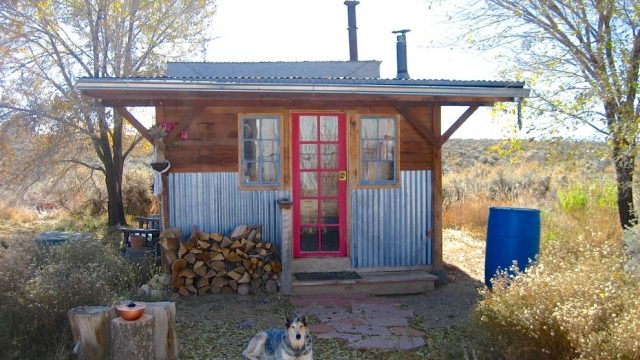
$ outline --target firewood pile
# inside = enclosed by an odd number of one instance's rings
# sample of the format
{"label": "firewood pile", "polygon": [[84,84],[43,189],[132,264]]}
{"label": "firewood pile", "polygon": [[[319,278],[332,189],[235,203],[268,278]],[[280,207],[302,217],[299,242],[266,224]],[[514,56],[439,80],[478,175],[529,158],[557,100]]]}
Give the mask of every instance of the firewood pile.
{"label": "firewood pile", "polygon": [[189,241],[181,242],[178,229],[168,229],[160,235],[160,243],[163,248],[166,262],[171,265],[172,287],[183,296],[200,295],[207,293],[237,293],[243,295],[262,292],[273,293],[277,292],[277,283],[281,270],[281,264],[272,243],[264,242],[262,236],[262,225],[240,225],[228,236],[218,233],[209,233],[200,231],[194,225]]}

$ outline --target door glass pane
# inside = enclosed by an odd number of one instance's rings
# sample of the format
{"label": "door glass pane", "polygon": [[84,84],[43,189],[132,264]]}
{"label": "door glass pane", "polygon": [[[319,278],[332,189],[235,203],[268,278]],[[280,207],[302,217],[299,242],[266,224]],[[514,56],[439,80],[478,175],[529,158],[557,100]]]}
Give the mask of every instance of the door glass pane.
{"label": "door glass pane", "polygon": [[317,118],[314,116],[300,116],[299,120],[300,140],[303,141],[317,141]]}
{"label": "door glass pane", "polygon": [[336,169],[338,166],[338,146],[333,144],[329,145],[321,145],[321,149],[322,153],[321,152],[322,169]]}
{"label": "door glass pane", "polygon": [[321,180],[321,191],[323,196],[337,196],[338,188],[338,182],[339,180],[337,172],[324,172],[320,174]]}
{"label": "door glass pane", "polygon": [[361,124],[362,139],[376,139],[377,137],[377,119],[362,119]]}
{"label": "door glass pane", "polygon": [[302,227],[300,234],[300,243],[301,251],[318,251],[319,248],[318,243],[318,233],[317,228],[313,227]]}
{"label": "door glass pane", "polygon": [[317,158],[317,149],[318,145],[314,144],[301,144],[300,147],[300,156],[300,169],[315,169],[318,167]]}
{"label": "door glass pane", "polygon": [[321,205],[321,217],[322,223],[327,224],[339,224],[338,200],[322,200]]}
{"label": "door glass pane", "polygon": [[314,172],[300,172],[300,182],[301,194],[303,197],[312,196],[318,196],[318,186],[317,177],[318,173]]}
{"label": "door glass pane", "polygon": [[339,251],[339,231],[338,227],[322,227],[322,251]]}
{"label": "door glass pane", "polygon": [[320,141],[338,141],[338,118],[335,116],[320,116]]}
{"label": "door glass pane", "polygon": [[316,224],[318,219],[318,200],[312,199],[306,199],[300,201],[300,218],[301,224]]}
{"label": "door glass pane", "polygon": [[259,120],[259,139],[277,139],[278,135],[277,120],[275,119],[264,118]]}

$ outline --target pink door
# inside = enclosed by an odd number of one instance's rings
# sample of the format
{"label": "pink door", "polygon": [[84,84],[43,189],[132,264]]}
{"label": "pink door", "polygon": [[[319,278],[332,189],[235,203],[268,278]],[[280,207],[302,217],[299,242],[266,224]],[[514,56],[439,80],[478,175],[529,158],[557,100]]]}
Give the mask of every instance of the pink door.
{"label": "pink door", "polygon": [[292,119],[292,141],[293,217],[294,257],[347,256],[346,243],[346,118],[344,114],[334,113],[294,113]]}

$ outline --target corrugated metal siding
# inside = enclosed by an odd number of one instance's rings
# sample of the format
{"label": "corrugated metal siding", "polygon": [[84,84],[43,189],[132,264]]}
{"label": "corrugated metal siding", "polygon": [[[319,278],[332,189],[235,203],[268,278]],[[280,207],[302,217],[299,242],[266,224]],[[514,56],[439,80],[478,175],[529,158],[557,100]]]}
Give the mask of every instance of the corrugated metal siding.
{"label": "corrugated metal siding", "polygon": [[351,192],[351,251],[353,267],[409,266],[431,264],[431,245],[432,239],[425,239],[432,225],[432,184],[430,171],[401,171],[401,187],[394,189],[359,189]]}
{"label": "corrugated metal siding", "polygon": [[271,190],[261,191],[239,191],[237,173],[233,172],[225,173],[171,173],[168,178],[169,206],[170,226],[180,228],[184,235],[190,234],[192,225],[197,225],[202,231],[229,233],[239,224],[263,224],[263,240],[273,243],[279,247],[281,238],[280,229],[280,215],[276,202],[278,198],[291,196],[288,191]]}

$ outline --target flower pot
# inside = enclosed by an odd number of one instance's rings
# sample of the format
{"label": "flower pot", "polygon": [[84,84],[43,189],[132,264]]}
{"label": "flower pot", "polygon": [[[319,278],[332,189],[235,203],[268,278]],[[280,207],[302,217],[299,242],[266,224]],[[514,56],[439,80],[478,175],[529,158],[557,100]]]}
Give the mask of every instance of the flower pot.
{"label": "flower pot", "polygon": [[131,235],[130,238],[131,247],[135,249],[139,249],[142,248],[145,240],[144,237],[133,235]]}

